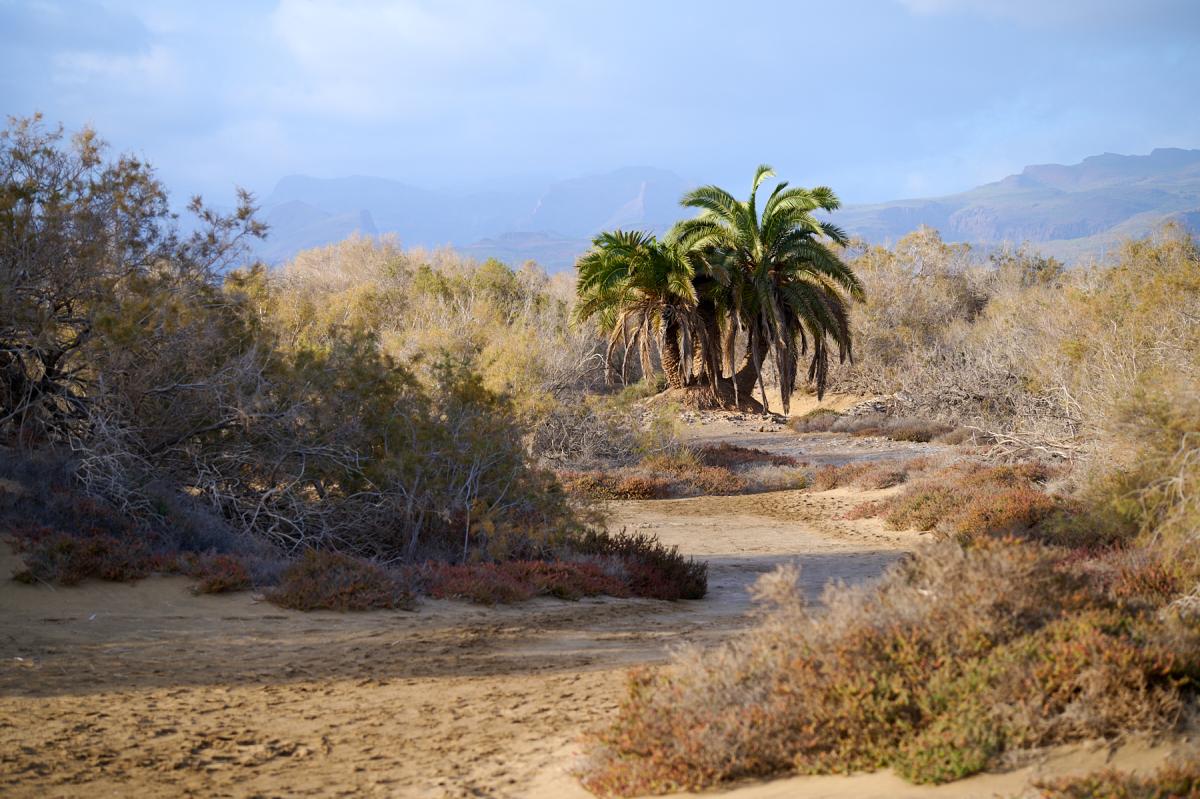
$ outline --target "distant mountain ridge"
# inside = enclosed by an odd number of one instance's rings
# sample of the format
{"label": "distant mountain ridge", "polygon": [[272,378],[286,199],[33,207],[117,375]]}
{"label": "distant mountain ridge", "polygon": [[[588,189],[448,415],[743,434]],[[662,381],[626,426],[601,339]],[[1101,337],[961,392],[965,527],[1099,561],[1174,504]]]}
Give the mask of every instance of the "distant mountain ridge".
{"label": "distant mountain ridge", "polygon": [[845,230],[877,244],[894,241],[921,224],[938,229],[946,240],[988,245],[1031,243],[1042,252],[1072,261],[1099,255],[1125,237],[1145,235],[1168,220],[1176,220],[1196,231],[1200,215],[1200,150],[1157,149],[1144,156],[1106,154],[1089,157],[1074,165],[1047,164],[1026,167],[1021,173],[958,194],[928,199],[917,199],[845,207],[833,216]]}
{"label": "distant mountain ridge", "polygon": [[[516,187],[474,192],[434,191],[379,177],[360,176],[326,179],[297,175],[283,178],[262,203],[271,234],[257,254],[269,263],[280,263],[302,249],[338,241],[356,232],[367,236],[394,232],[405,246],[452,246],[477,258],[496,257],[515,265],[532,258],[551,271],[569,268],[597,231],[615,228],[638,228],[660,233],[686,214],[677,201],[693,184],[671,171],[647,167],[631,167],[554,182],[542,189]],[[990,246],[1028,242],[1044,253],[1072,261],[1098,256],[1124,237],[1144,235],[1168,220],[1177,220],[1194,231],[1200,230],[1200,150],[1165,148],[1140,156],[1106,154],[1089,157],[1076,165],[1036,164],[1002,180],[948,196],[843,207],[831,217],[851,234],[875,243],[890,243],[922,225],[937,228],[946,240]]]}

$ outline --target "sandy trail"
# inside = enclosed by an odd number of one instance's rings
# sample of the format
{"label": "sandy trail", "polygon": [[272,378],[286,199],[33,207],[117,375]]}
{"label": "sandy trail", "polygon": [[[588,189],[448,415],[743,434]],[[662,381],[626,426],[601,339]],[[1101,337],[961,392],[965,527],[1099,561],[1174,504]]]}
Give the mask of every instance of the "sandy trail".
{"label": "sandy trail", "polygon": [[[914,543],[914,536],[887,532],[872,521],[837,521],[847,507],[872,495],[839,491],[812,494],[790,491],[750,496],[614,503],[612,526],[653,530],[663,541],[710,561],[710,595],[702,601],[669,603],[646,600],[538,600],[518,606],[485,608],[455,602],[428,601],[417,612],[301,613],[279,609],[250,595],[193,596],[182,578],[153,578],[132,586],[97,583],[59,590],[0,581],[0,789],[5,796],[271,796],[566,797],[586,795],[569,776],[579,734],[614,712],[627,666],[661,661],[675,644],[717,642],[746,624],[747,587],[758,575],[788,560],[800,561],[804,587],[815,600],[828,581],[871,579]],[[735,791],[744,796],[926,796],[884,774],[852,779],[787,780]],[[787,434],[764,433],[748,443],[782,451],[799,446],[806,458],[898,457],[922,448],[816,436],[805,446]],[[699,429],[697,436],[748,438],[736,422]],[[16,561],[5,550],[0,575],[9,574]],[[958,796],[991,795],[980,783]]]}

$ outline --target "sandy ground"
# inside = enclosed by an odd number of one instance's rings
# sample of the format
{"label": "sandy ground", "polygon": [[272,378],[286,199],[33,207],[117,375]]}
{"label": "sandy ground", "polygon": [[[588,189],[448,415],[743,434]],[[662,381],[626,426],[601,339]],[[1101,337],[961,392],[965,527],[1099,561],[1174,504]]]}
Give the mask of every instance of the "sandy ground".
{"label": "sandy ground", "polygon": [[[646,600],[539,600],[513,607],[486,608],[445,601],[426,601],[417,612],[303,613],[282,610],[250,595],[193,596],[182,578],[153,578],[132,586],[97,583],[58,590],[0,581],[0,794],[7,796],[224,796],[587,797],[568,773],[578,758],[578,737],[613,713],[628,666],[663,661],[673,644],[717,642],[746,624],[747,587],[758,575],[787,560],[799,561],[805,588],[815,600],[827,582],[870,580],[918,539],[887,531],[874,522],[837,520],[850,505],[879,494],[838,490],[817,494],[789,491],[752,496],[613,503],[611,525],[655,531],[662,540],[710,562],[710,595],[701,601],[669,603]],[[938,789],[914,788],[888,774],[789,779],[737,788],[728,795],[756,799],[790,796],[1011,796],[1034,775],[1093,768],[1107,761],[1139,767],[1159,762],[1170,747],[1134,744],[1118,752],[1079,749],[1052,753],[1011,772],[978,778]],[[705,440],[735,440],[821,462],[896,457],[928,451],[928,446],[829,436],[794,437],[752,418],[698,422],[691,434]],[[5,550],[0,558],[0,574],[9,574],[16,560]]]}

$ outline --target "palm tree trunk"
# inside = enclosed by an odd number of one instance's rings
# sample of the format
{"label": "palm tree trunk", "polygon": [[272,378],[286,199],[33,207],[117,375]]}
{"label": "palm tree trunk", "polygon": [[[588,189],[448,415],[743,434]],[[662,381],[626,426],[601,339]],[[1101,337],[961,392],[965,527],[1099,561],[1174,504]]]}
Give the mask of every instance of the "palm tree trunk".
{"label": "palm tree trunk", "polygon": [[767,354],[767,345],[761,336],[751,333],[741,365],[735,374],[734,379],[738,398],[748,398],[752,397],[756,384],[759,382],[761,366]]}
{"label": "palm tree trunk", "polygon": [[678,323],[670,319],[665,323],[660,358],[670,388],[682,388],[685,382],[683,377],[682,364],[680,352],[679,331]]}

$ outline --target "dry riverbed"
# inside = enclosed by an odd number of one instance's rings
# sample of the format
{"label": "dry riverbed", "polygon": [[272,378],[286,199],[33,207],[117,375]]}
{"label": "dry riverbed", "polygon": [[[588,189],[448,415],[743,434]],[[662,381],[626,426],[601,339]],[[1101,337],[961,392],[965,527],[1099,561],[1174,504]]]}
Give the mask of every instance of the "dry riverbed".
{"label": "dry riverbed", "polygon": [[[92,583],[76,588],[31,587],[0,580],[0,794],[7,796],[278,796],[587,797],[570,776],[580,734],[614,712],[628,666],[663,661],[674,644],[718,642],[745,625],[750,582],[782,562],[799,561],[805,588],[815,601],[827,582],[871,580],[921,537],[887,531],[875,520],[842,521],[849,506],[884,493],[840,490],[813,494],[791,491],[745,496],[613,503],[611,526],[644,529],[710,563],[710,594],[705,600],[673,603],[644,600],[538,600],[516,606],[485,608],[456,602],[426,601],[417,612],[303,613],[282,610],[250,594],[193,597],[184,578],[154,578],[132,585]],[[844,796],[986,796],[1018,793],[1034,774],[1093,768],[1113,755],[1106,750],[1078,749],[1047,754],[1023,768],[935,789],[911,787],[886,774],[844,778],[799,778],[743,787],[730,794],[741,797]],[[709,416],[690,429],[697,440],[737,442],[824,463],[923,455],[932,447],[829,435],[799,437],[758,419]],[[1135,743],[1115,754],[1117,764],[1156,764],[1170,747]],[[17,563],[5,549],[0,574],[6,576]]]}

